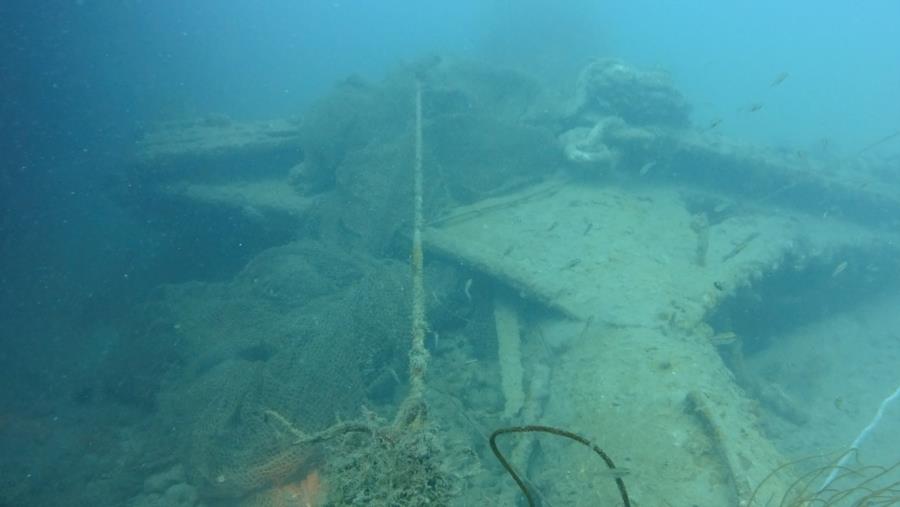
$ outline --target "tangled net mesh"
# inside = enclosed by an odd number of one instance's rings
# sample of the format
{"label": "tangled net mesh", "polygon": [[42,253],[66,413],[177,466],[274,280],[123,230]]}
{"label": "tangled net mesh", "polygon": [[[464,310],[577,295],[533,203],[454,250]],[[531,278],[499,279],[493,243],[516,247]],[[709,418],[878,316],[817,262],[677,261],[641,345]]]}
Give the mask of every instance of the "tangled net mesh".
{"label": "tangled net mesh", "polygon": [[[426,329],[421,242],[421,99],[416,88],[415,217],[411,278],[407,264],[358,256],[321,244],[296,243],[272,249],[254,259],[235,279],[226,283],[170,289],[166,310],[185,342],[186,365],[169,382],[163,402],[171,420],[179,422],[182,459],[202,497],[224,505],[257,506],[295,505],[303,493],[302,505],[386,504],[399,505],[446,504],[452,484],[440,463],[441,449],[435,433],[425,420],[424,377],[428,356],[423,343]],[[383,418],[395,411],[390,424]],[[327,488],[318,481],[324,475]],[[400,380],[408,372],[408,383]]]}
{"label": "tangled net mesh", "polygon": [[[426,427],[414,431],[405,423],[385,424],[373,413],[364,417],[364,430],[341,435],[342,421],[357,421],[366,405],[385,418],[395,411],[406,389],[408,334],[397,330],[410,329],[409,268],[403,263],[383,261],[371,265],[340,253],[299,243],[273,249],[230,282],[197,293],[196,287],[170,288],[166,305],[169,320],[179,324],[187,356],[195,356],[169,381],[163,401],[168,420],[178,422],[176,436],[186,470],[203,497],[228,505],[284,505],[277,497],[294,498],[297,484],[314,471],[327,481],[328,503],[355,503],[354,498],[441,498],[446,485],[438,476],[436,438]],[[283,280],[303,276],[323,257],[344,267],[306,291],[306,297],[296,300],[297,291],[279,291]]]}

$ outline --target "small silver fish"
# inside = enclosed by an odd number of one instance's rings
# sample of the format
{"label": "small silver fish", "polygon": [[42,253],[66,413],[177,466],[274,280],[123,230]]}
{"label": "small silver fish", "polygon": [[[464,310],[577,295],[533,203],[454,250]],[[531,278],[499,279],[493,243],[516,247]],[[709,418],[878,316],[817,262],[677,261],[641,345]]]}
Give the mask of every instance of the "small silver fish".
{"label": "small silver fish", "polygon": [[618,479],[625,477],[631,473],[630,469],[617,467],[615,468],[608,468],[597,474],[601,477],[607,478]]}
{"label": "small silver fish", "polygon": [[788,72],[781,72],[775,77],[770,86],[770,87],[774,87],[777,86],[787,79],[790,75]]}
{"label": "small silver fish", "polygon": [[573,268],[577,266],[581,263],[581,258],[577,258],[572,260],[565,265],[563,269],[569,269]]}
{"label": "small silver fish", "polygon": [[709,340],[713,345],[718,346],[722,346],[729,345],[733,343],[737,340],[737,335],[732,332],[723,332],[715,335],[709,338]]}
{"label": "small silver fish", "polygon": [[835,267],[831,275],[833,278],[839,275],[843,272],[845,271],[848,266],[848,262],[847,261],[843,261]]}
{"label": "small silver fish", "polygon": [[712,130],[716,128],[721,124],[723,120],[720,118],[716,118],[710,123],[704,131],[704,132]]}
{"label": "small silver fish", "polygon": [[727,210],[732,207],[734,203],[730,201],[722,201],[716,205],[713,209],[714,214],[719,214]]}
{"label": "small silver fish", "polygon": [[651,161],[646,163],[641,167],[639,171],[639,175],[642,176],[646,175],[656,164],[657,166],[657,161]]}

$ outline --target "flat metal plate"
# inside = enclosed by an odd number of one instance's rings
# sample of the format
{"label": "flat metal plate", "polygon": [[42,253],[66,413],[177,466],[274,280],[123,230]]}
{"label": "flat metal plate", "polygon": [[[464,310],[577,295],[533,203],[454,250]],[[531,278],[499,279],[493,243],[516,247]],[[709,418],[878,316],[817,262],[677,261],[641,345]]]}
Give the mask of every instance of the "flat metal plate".
{"label": "flat metal plate", "polygon": [[[779,267],[786,255],[822,255],[848,245],[858,247],[876,239],[875,234],[853,224],[836,222],[787,212],[741,210],[709,226],[704,234],[696,224],[697,216],[688,210],[684,191],[673,187],[627,189],[560,182],[549,182],[520,193],[467,206],[434,223],[426,232],[426,242],[432,250],[454,258],[507,283],[526,296],[579,320],[595,319],[616,326],[646,326],[676,318],[696,322],[714,305],[735,288]],[[698,250],[703,234],[707,235],[708,248],[701,266]]]}

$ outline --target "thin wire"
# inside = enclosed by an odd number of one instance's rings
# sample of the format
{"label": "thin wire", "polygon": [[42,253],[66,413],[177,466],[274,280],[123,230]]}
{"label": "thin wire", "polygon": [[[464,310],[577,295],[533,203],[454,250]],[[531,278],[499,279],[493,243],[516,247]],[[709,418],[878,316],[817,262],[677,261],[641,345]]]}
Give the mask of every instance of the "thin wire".
{"label": "thin wire", "polygon": [[[489,441],[491,449],[497,459],[517,484],[525,496],[530,507],[534,507],[536,505],[532,496],[526,485],[500,451],[496,443],[496,438],[500,435],[510,433],[542,432],[564,437],[578,442],[585,446],[590,448],[603,459],[609,469],[616,469],[615,465],[611,458],[601,449],[585,438],[577,434],[561,429],[548,426],[534,425],[498,429],[491,434]],[[617,485],[624,507],[630,507],[630,500],[624,482],[620,476],[614,478]]]}
{"label": "thin wire", "polygon": [[[892,402],[900,397],[900,385],[896,390],[889,396],[883,400],[871,422],[867,425],[850,445],[850,451],[858,450],[863,443],[880,422],[886,409]],[[848,452],[838,461],[831,472],[820,487],[818,491],[823,491],[833,482],[841,470],[855,453],[853,452]]]}

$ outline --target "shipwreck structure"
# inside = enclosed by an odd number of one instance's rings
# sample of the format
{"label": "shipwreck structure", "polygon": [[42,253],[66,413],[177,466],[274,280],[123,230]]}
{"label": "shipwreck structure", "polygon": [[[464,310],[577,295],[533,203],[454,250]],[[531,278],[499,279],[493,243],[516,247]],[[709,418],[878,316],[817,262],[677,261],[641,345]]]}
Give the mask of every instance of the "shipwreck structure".
{"label": "shipwreck structure", "polygon": [[[614,59],[592,61],[562,98],[521,74],[436,58],[399,70],[377,84],[349,77],[301,118],[250,123],[214,117],[158,126],[136,146],[135,164],[123,175],[118,191],[134,210],[182,234],[204,258],[220,244],[222,231],[241,231],[228,241],[247,244],[246,264],[220,282],[172,284],[147,311],[157,316],[141,333],[172,333],[180,342],[177,363],[153,395],[163,416],[188,422],[182,439],[173,443],[189,482],[203,496],[240,505],[272,505],[311,470],[322,470],[337,502],[351,497],[383,499],[404,473],[382,482],[324,445],[299,448],[293,431],[316,432],[360,415],[360,406],[378,417],[389,417],[404,392],[409,323],[407,258],[411,233],[414,82],[423,82],[425,292],[428,300],[429,414],[450,463],[436,497],[477,503],[485,495],[502,495],[510,506],[517,493],[487,453],[487,433],[503,425],[542,424],[563,427],[587,436],[627,469],[628,490],[641,505],[745,505],[787,495],[801,470],[769,474],[797,456],[785,441],[826,417],[757,361],[788,331],[812,324],[862,301],[876,301],[900,280],[900,182],[873,162],[863,167],[740,142],[692,124],[689,105],[663,72],[638,70]],[[589,452],[522,436],[510,458],[557,505],[616,504],[616,487]],[[861,428],[871,413],[860,409],[846,424]],[[212,221],[220,235],[191,229]],[[184,223],[180,217],[200,215],[209,221]]]}

